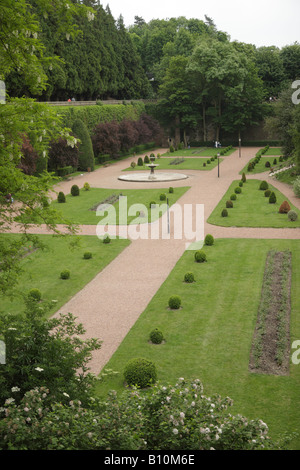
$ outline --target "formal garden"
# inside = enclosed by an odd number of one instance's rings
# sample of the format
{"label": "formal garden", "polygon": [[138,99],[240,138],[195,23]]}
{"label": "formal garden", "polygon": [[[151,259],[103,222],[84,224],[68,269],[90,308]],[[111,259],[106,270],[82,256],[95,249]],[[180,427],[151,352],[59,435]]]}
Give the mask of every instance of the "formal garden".
{"label": "formal garden", "polygon": [[[6,0],[1,13],[0,36],[0,385],[0,450],[100,450],[105,453],[130,451],[195,453],[199,450],[299,450],[300,325],[298,288],[300,277],[300,109],[295,90],[299,76],[300,47],[298,43],[278,49],[231,41],[230,35],[217,29],[213,19],[172,18],[147,22],[136,15],[134,24],[126,28],[122,15],[115,21],[109,8],[95,1],[75,2],[31,2]],[[186,204],[204,206],[204,246],[190,244],[187,235],[176,238],[172,217],[167,237],[139,239],[139,229],[156,226],[169,209]],[[166,183],[148,180],[146,185],[121,180],[120,176],[150,171],[148,164],[155,158],[156,173],[186,172],[186,179]],[[109,226],[136,225],[136,236],[97,236],[99,226],[108,232]]]}

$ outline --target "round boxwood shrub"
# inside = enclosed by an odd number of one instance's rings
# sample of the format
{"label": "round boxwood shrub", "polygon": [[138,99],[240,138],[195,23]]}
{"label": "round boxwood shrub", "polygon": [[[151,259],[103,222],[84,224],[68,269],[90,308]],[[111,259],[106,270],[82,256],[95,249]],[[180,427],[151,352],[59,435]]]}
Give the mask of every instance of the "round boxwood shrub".
{"label": "round boxwood shrub", "polygon": [[174,193],[174,188],[173,187],[169,187],[169,193]]}
{"label": "round boxwood shrub", "polygon": [[214,238],[211,234],[207,234],[204,241],[205,245],[210,246],[212,246],[214,243]]}
{"label": "round boxwood shrub", "polygon": [[87,182],[85,182],[83,188],[85,191],[89,191],[91,189],[89,183]]}
{"label": "round boxwood shrub", "polygon": [[236,187],[234,191],[235,191],[236,194],[240,194],[242,191],[240,187]]}
{"label": "round boxwood shrub", "polygon": [[28,297],[33,300],[37,301],[37,302],[41,300],[42,294],[41,296],[41,291],[39,289],[35,288],[31,289],[28,293]]}
{"label": "round boxwood shrub", "polygon": [[232,200],[228,200],[226,203],[226,208],[233,208],[233,204]]}
{"label": "round boxwood shrub", "polygon": [[270,168],[271,165],[269,161],[266,161],[265,166],[266,168]]}
{"label": "round boxwood shrub", "polygon": [[70,278],[70,271],[67,269],[63,271],[60,274],[60,278],[65,280]]}
{"label": "round boxwood shrub", "polygon": [[124,377],[127,384],[141,388],[144,388],[154,384],[157,380],[157,374],[156,367],[154,363],[146,359],[142,358],[136,358],[129,361],[126,366],[124,370]]}
{"label": "round boxwood shrub", "polygon": [[57,202],[60,203],[64,203],[66,202],[66,198],[64,193],[63,192],[59,192],[57,199]]}
{"label": "round boxwood shrub", "polygon": [[195,281],[194,274],[191,272],[189,272],[185,274],[184,277],[184,282],[189,283],[193,283]]}
{"label": "round boxwood shrub", "polygon": [[228,215],[228,213],[227,209],[223,209],[221,215],[223,217],[227,217]]}
{"label": "round boxwood shrub", "polygon": [[203,166],[204,167],[206,167],[206,163],[204,161]]}
{"label": "round boxwood shrub", "polygon": [[91,259],[92,257],[92,253],[90,252],[85,252],[83,256],[84,259]]}
{"label": "round boxwood shrub", "polygon": [[175,309],[179,309],[181,305],[181,299],[178,295],[174,295],[170,297],[168,302],[169,308],[173,310]]}
{"label": "round boxwood shrub", "polygon": [[138,166],[143,166],[143,160],[140,156],[138,159]]}
{"label": "round boxwood shrub", "polygon": [[259,189],[264,191],[270,188],[269,187],[269,186],[267,182],[266,181],[262,181],[260,184]]}
{"label": "round boxwood shrub", "polygon": [[209,164],[212,162],[209,160],[208,159],[206,163]]}
{"label": "round boxwood shrub", "polygon": [[236,194],[232,194],[230,197],[230,200],[235,201],[237,199],[237,195]]}
{"label": "round boxwood shrub", "polygon": [[243,187],[243,182],[241,180],[239,183],[240,188],[241,187]]}
{"label": "round boxwood shrub", "polygon": [[106,235],[103,239],[103,243],[105,244],[109,244],[111,241],[110,237],[108,236],[110,235]]}
{"label": "round boxwood shrub", "polygon": [[283,214],[287,214],[291,209],[290,205],[289,205],[288,201],[283,201],[283,202],[280,207],[279,209],[279,213]]}
{"label": "round boxwood shrub", "polygon": [[298,217],[297,213],[294,210],[290,210],[288,213],[288,219],[291,221],[296,221]]}
{"label": "round boxwood shrub", "polygon": [[162,193],[161,195],[160,193],[160,201],[165,201],[166,199],[166,194]]}
{"label": "round boxwood shrub", "polygon": [[155,344],[161,344],[164,339],[163,333],[157,328],[155,328],[155,329],[151,331],[150,336],[150,341]]}
{"label": "round boxwood shrub", "polygon": [[133,160],[130,165],[131,165],[132,168],[135,168],[136,164]]}
{"label": "round boxwood shrub", "polygon": [[202,250],[198,250],[197,252],[196,250],[194,257],[196,262],[200,263],[205,262],[206,262],[207,258],[206,257],[206,253]]}
{"label": "round boxwood shrub", "polygon": [[265,198],[266,197],[270,197],[271,193],[271,190],[267,189],[264,193]]}
{"label": "round boxwood shrub", "polygon": [[275,204],[277,199],[276,200],[276,196],[274,192],[271,192],[269,199],[269,203],[271,204]]}
{"label": "round boxwood shrub", "polygon": [[71,195],[74,196],[79,196],[80,192],[78,185],[73,185],[71,188]]}

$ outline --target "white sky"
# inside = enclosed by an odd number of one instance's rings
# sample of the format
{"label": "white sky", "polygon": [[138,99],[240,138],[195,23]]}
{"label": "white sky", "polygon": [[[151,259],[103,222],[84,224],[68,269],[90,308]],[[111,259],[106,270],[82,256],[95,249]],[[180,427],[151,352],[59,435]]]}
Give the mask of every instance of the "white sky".
{"label": "white sky", "polygon": [[229,34],[232,40],[254,44],[258,47],[275,45],[280,48],[295,42],[300,42],[300,0],[183,0],[179,1],[169,0],[99,0],[103,7],[109,6],[115,20],[122,14],[126,26],[133,25],[135,16],[140,16],[147,22],[153,19],[164,19],[181,16],[205,20],[205,15],[213,19],[218,29]]}

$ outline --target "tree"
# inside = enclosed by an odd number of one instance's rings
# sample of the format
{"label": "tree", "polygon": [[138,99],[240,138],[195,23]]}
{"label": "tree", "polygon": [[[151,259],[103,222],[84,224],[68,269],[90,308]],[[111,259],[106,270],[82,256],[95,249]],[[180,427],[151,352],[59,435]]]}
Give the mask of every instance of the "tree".
{"label": "tree", "polygon": [[72,129],[74,134],[80,141],[79,147],[78,168],[83,171],[87,171],[89,169],[94,172],[95,161],[94,160],[94,154],[91,137],[90,136],[87,127],[81,119],[76,119],[73,124]]}

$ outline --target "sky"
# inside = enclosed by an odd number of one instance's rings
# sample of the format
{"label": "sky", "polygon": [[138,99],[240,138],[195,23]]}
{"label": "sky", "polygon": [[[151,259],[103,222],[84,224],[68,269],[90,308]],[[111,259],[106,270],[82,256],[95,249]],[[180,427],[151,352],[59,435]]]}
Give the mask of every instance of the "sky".
{"label": "sky", "polygon": [[275,45],[280,48],[300,41],[300,0],[183,0],[179,1],[169,0],[150,0],[146,1],[138,0],[99,0],[103,7],[109,6],[113,16],[116,20],[121,14],[127,27],[134,24],[134,16],[141,16],[147,23],[153,19],[164,19],[183,16],[188,19],[195,18],[205,21],[205,15],[212,18],[218,30],[228,33],[232,41],[236,40],[242,42],[253,44],[258,47]]}

